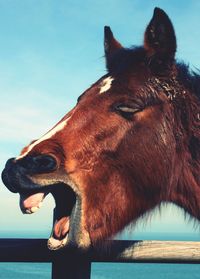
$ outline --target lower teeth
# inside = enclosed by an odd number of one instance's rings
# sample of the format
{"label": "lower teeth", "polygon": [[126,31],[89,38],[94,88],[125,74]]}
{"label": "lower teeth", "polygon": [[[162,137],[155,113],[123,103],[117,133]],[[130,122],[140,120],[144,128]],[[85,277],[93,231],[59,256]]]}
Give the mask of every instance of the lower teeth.
{"label": "lower teeth", "polygon": [[67,242],[68,238],[68,234],[67,234],[64,239],[60,240],[57,239],[52,236],[49,238],[48,242],[48,246],[50,249],[55,250],[57,249],[65,246]]}

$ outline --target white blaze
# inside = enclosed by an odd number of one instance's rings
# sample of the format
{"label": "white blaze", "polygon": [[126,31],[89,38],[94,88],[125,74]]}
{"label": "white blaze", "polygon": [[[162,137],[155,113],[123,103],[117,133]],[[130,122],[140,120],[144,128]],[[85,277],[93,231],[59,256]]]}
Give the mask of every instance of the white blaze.
{"label": "white blaze", "polygon": [[58,132],[64,129],[64,128],[71,117],[68,117],[68,118],[64,120],[58,124],[51,130],[48,132],[42,137],[30,145],[29,146],[26,152],[17,157],[16,160],[20,159],[26,156],[33,148],[34,147],[43,141],[48,139],[55,135]]}
{"label": "white blaze", "polygon": [[112,83],[114,79],[114,78],[110,76],[106,78],[102,81],[100,89],[100,93],[99,91],[100,94],[107,92],[111,87]]}

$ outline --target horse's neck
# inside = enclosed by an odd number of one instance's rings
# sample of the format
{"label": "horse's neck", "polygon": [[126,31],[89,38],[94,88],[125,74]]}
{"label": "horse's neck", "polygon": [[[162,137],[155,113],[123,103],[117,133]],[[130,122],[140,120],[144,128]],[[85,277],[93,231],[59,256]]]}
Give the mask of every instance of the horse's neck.
{"label": "horse's neck", "polygon": [[187,212],[199,220],[200,220],[200,102],[198,98],[194,95],[187,91],[187,92],[182,95],[177,96],[177,100],[175,100],[178,105],[177,113],[178,117],[177,117],[176,121],[178,121],[177,126],[181,130],[177,129],[177,133],[179,132],[182,134],[179,139],[180,147],[179,151],[177,164],[179,167],[176,185],[175,186],[172,192],[172,201],[183,208]]}
{"label": "horse's neck", "polygon": [[188,154],[187,159],[184,159],[180,158],[180,163],[179,176],[177,180],[177,184],[173,187],[170,200],[175,203],[182,208],[191,215],[200,220],[200,149],[199,152],[199,156],[197,160],[192,160],[190,154]]}
{"label": "horse's neck", "polygon": [[175,124],[174,135],[176,139],[177,149],[177,160],[174,164],[174,174],[172,178],[170,192],[170,197],[167,196],[171,202],[175,203],[181,207],[187,212],[200,220],[200,102],[197,97],[193,94],[182,84],[175,77],[167,78],[159,78],[153,77],[148,80],[145,86],[151,93],[159,92],[163,92],[174,107]]}

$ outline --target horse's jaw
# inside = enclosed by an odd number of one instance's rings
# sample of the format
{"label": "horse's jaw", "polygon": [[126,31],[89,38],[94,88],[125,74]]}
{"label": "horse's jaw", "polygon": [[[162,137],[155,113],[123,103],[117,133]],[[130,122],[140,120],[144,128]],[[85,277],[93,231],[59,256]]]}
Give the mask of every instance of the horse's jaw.
{"label": "horse's jaw", "polygon": [[47,243],[49,250],[59,250],[65,247],[72,247],[86,250],[89,248],[91,241],[88,232],[83,228],[82,223],[82,199],[81,195],[74,190],[75,189],[74,184],[68,182],[68,184],[62,183],[57,183],[53,185],[49,186],[42,186],[48,190],[44,193],[40,192],[32,194],[20,195],[20,206],[23,213],[28,214],[32,214],[36,212],[41,206],[44,199],[46,195],[50,193],[53,195],[55,202],[54,214],[52,231]]}
{"label": "horse's jaw", "polygon": [[50,237],[48,241],[48,248],[51,250],[56,250],[61,249],[65,247],[72,247],[76,248],[87,249],[90,245],[90,239],[88,234],[86,230],[84,230],[82,223],[83,223],[82,210],[82,199],[81,195],[74,191],[74,185],[64,184],[65,183],[58,185],[54,185],[52,192],[51,192],[54,198],[56,206],[54,210],[54,222],[52,232]]}
{"label": "horse's jaw", "polygon": [[45,196],[51,193],[54,197],[56,206],[54,210],[54,219],[52,232],[48,242],[49,249],[53,250],[57,250],[67,246],[71,246],[85,249],[90,246],[90,238],[83,220],[83,194],[78,190],[79,188],[67,175],[60,175],[53,172],[53,175],[50,173],[34,175],[27,172],[12,159],[7,164],[2,174],[2,179],[7,188],[12,192],[20,194],[20,205],[21,211],[25,214],[33,214],[41,207]]}
{"label": "horse's jaw", "polygon": [[77,240],[77,235],[79,235],[80,228],[81,210],[81,199],[72,189],[69,185],[62,184],[54,185],[54,186],[51,192],[55,200],[56,206],[54,210],[54,218],[52,232],[50,237],[48,241],[48,246],[50,250],[57,250],[69,245],[77,246],[78,238]]}

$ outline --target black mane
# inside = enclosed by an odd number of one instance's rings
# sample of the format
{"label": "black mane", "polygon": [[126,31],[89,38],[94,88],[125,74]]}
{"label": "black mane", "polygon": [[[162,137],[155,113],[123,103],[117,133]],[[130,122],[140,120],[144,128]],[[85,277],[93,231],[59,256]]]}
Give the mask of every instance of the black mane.
{"label": "black mane", "polygon": [[133,47],[131,48],[121,48],[121,49],[117,51],[107,59],[107,68],[110,73],[114,75],[118,75],[122,74],[126,71],[130,70],[137,65],[143,62],[145,62],[146,58],[146,56],[145,49],[142,47]]}
{"label": "black mane", "polygon": [[189,65],[187,65],[184,63],[177,63],[178,76],[177,77],[180,82],[188,89],[191,91],[200,99],[200,70],[198,69],[195,70],[197,71],[192,71],[189,67]]}
{"label": "black mane", "polygon": [[[107,68],[110,74],[116,75],[120,75],[127,71],[128,71],[135,68],[137,69],[137,65],[143,63],[147,65],[148,68],[150,59],[147,57],[145,49],[142,47],[133,47],[131,48],[123,48],[119,50],[111,56],[107,62]],[[178,62],[176,63],[177,69],[177,78],[180,83],[184,85],[187,89],[191,91],[200,99],[200,70],[192,71],[189,67],[189,66],[182,62]]]}

